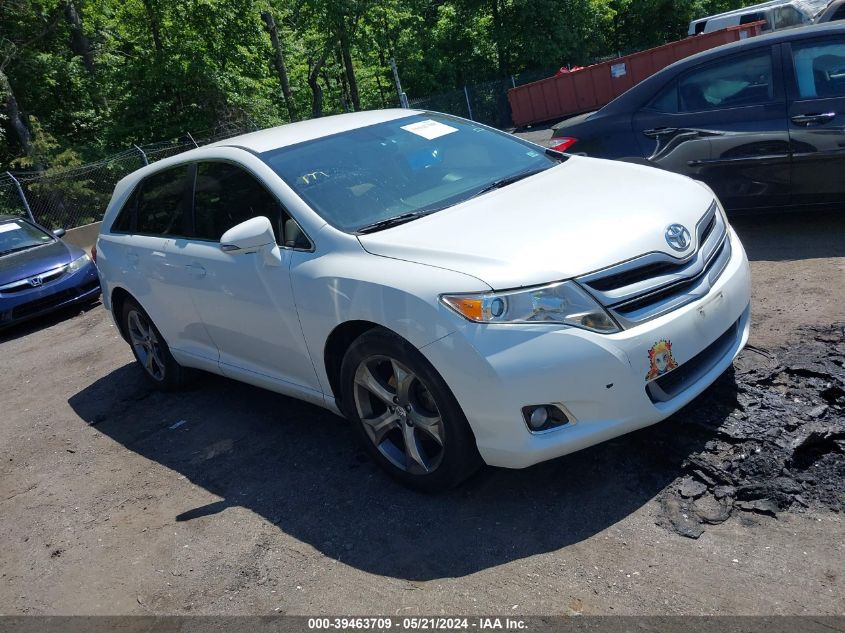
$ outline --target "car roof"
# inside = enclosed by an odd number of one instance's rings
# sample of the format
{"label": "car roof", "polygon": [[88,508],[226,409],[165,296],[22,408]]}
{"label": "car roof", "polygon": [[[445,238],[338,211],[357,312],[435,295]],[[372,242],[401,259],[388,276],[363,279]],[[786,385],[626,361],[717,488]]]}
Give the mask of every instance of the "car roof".
{"label": "car roof", "polygon": [[664,85],[669,77],[676,75],[686,69],[728,55],[738,52],[814,36],[835,35],[845,34],[845,24],[837,22],[828,24],[810,25],[777,31],[727,44],[698,53],[680,60],[661,70],[630,89],[598,111],[603,114],[615,114],[625,112],[634,107],[639,107],[646,96],[651,96],[655,90]]}
{"label": "car roof", "polygon": [[396,108],[342,114],[296,122],[233,137],[210,144],[206,147],[224,146],[237,147],[259,153],[359,128],[424,113],[422,111]]}
{"label": "car roof", "polygon": [[141,179],[170,167],[198,160],[209,159],[209,149],[218,148],[236,148],[256,154],[356,129],[426,113],[419,110],[394,108],[392,109],[374,110],[328,116],[292,123],[232,137],[180,153],[151,163],[132,172],[124,177],[117,183],[109,207],[106,212],[107,218],[115,202]]}
{"label": "car roof", "polygon": [[756,12],[767,8],[771,8],[788,4],[793,4],[792,0],[770,0],[770,1],[743,7],[707,16],[693,20],[692,23],[711,20]]}

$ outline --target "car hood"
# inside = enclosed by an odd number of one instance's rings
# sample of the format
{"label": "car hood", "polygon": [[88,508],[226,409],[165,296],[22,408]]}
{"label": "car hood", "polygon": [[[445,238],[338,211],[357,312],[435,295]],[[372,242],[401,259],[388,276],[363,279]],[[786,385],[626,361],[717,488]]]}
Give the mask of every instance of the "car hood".
{"label": "car hood", "polygon": [[0,286],[47,271],[69,263],[74,259],[74,254],[69,247],[60,240],[52,242],[26,250],[13,253],[0,257]]}
{"label": "car hood", "polygon": [[[372,254],[449,269],[474,276],[496,290],[541,284],[578,276],[650,252],[659,251],[681,259],[695,250],[695,226],[714,200],[711,192],[688,178],[653,168],[590,158],[572,157],[564,163],[534,176],[406,224],[358,238],[365,249]],[[672,251],[665,238],[666,227],[676,223],[685,225],[693,236],[693,242],[682,252]]]}

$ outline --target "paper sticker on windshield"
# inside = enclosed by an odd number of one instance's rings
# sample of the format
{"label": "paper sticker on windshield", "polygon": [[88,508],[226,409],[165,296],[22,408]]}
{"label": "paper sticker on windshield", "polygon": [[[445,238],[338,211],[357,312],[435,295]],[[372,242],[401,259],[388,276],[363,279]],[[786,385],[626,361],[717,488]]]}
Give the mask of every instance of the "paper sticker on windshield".
{"label": "paper sticker on windshield", "polygon": [[15,230],[20,230],[21,227],[15,222],[6,223],[0,224],[0,233],[8,232]]}
{"label": "paper sticker on windshield", "polygon": [[458,131],[458,129],[434,120],[426,120],[403,126],[400,128],[422,137],[428,140],[432,140],[445,135],[453,133]]}

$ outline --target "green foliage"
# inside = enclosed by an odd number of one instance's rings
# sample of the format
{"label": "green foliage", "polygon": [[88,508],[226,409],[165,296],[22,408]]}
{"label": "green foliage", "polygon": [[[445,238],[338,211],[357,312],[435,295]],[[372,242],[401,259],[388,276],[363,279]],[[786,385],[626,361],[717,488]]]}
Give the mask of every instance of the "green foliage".
{"label": "green foliage", "polygon": [[287,112],[274,62],[274,51],[260,12],[271,11],[276,21],[296,111],[302,116],[311,112],[313,94],[307,78],[313,68],[323,95],[323,114],[354,110],[356,91],[361,108],[389,107],[398,103],[388,60],[393,56],[399,65],[404,89],[412,97],[446,92],[470,84],[501,79],[513,74],[578,64],[659,44],[684,36],[690,19],[743,4],[740,0],[179,0],[5,0],[0,3],[0,73],[4,73],[33,141],[30,149],[25,148],[10,118],[7,95],[0,95],[0,172],[11,166],[35,170],[66,168],[130,146],[192,134],[199,137],[226,124],[264,127],[287,121]]}

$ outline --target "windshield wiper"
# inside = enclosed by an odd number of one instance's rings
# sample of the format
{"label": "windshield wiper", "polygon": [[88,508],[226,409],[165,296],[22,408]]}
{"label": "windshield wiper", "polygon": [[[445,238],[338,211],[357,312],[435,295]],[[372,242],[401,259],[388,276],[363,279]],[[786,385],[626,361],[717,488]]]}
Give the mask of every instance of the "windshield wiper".
{"label": "windshield wiper", "polygon": [[471,196],[472,199],[494,190],[499,189],[529,177],[547,170],[550,167],[544,167],[537,169],[533,169],[518,173],[511,176],[496,180],[484,187]]}
{"label": "windshield wiper", "polygon": [[417,211],[403,214],[375,222],[360,228],[356,232],[359,234],[367,234],[409,222],[429,214],[429,211]]}

